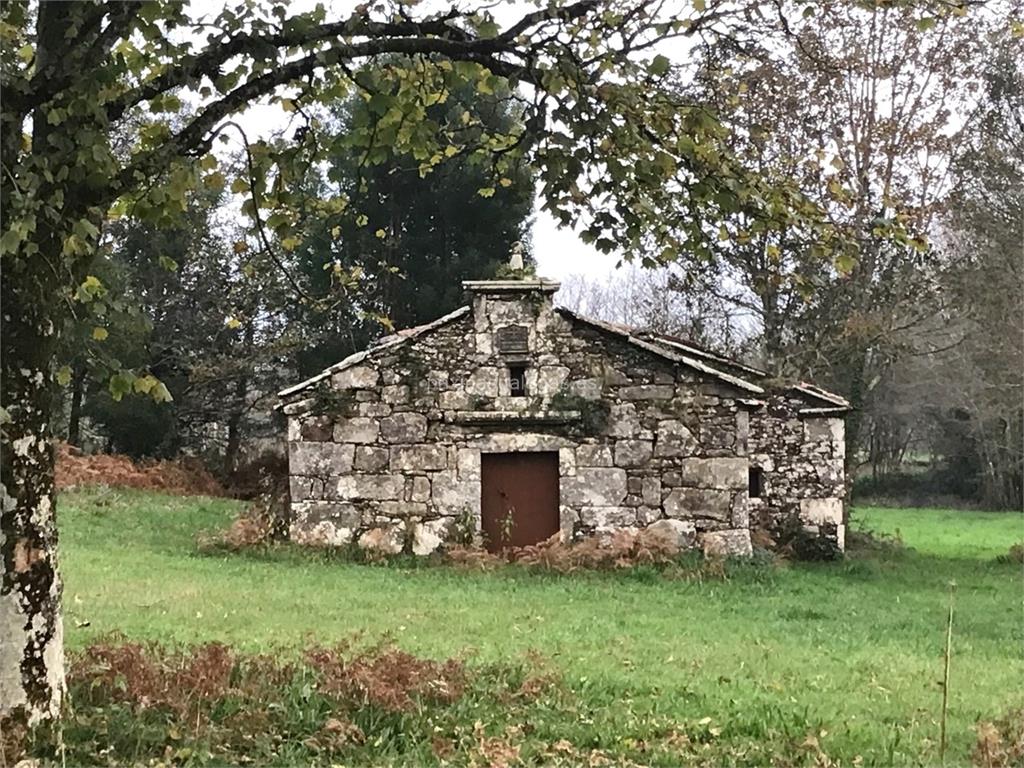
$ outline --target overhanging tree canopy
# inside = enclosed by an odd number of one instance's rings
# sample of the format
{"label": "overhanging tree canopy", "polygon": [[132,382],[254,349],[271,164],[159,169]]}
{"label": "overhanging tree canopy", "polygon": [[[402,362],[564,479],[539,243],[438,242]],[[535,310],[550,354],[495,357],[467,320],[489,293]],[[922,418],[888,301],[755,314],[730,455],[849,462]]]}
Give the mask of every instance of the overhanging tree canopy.
{"label": "overhanging tree canopy", "polygon": [[[0,132],[4,344],[3,348],[2,581],[3,652],[0,656],[0,703],[38,717],[55,712],[63,689],[51,437],[56,339],[66,314],[87,312],[102,298],[102,285],[88,270],[102,223],[108,215],[129,215],[160,224],[179,216],[196,186],[227,187],[248,197],[245,211],[256,220],[266,250],[294,248],[301,242],[303,221],[319,215],[346,213],[359,223],[361,213],[340,196],[310,201],[295,189],[304,167],[332,149],[316,125],[315,107],[361,90],[368,98],[375,118],[340,139],[374,164],[391,150],[417,158],[423,175],[455,155],[485,158],[492,182],[478,191],[485,197],[522,161],[536,166],[544,206],[561,221],[582,226],[584,238],[603,250],[620,249],[651,264],[673,258],[682,250],[708,255],[705,223],[741,209],[759,211],[762,226],[818,213],[784,184],[769,185],[747,172],[726,150],[726,133],[709,112],[663,86],[671,61],[655,49],[669,39],[730,36],[767,21],[753,6],[637,0],[548,0],[500,26],[489,10],[418,11],[412,3],[384,2],[359,6],[348,18],[329,18],[324,8],[293,14],[287,2],[232,2],[215,13],[193,18],[186,4],[157,2],[10,2],[2,5],[0,69],[4,98]],[[249,145],[247,170],[235,179],[219,167],[210,149],[229,129],[230,117],[264,97],[278,102],[304,123],[288,143]],[[461,120],[432,120],[426,109],[459,87],[492,92],[502,80],[522,105],[524,122],[509,133],[468,130]],[[365,61],[397,56],[407,59],[386,89],[356,74]],[[112,380],[112,392],[160,390],[154,378]],[[128,119],[139,125],[139,139],[128,147],[112,141]],[[165,119],[185,104],[189,115],[184,121]]]}

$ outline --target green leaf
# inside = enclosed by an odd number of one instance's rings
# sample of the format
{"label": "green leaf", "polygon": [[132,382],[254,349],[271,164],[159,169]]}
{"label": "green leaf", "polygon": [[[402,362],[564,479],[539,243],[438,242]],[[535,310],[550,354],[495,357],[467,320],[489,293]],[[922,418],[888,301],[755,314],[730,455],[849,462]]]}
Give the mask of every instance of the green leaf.
{"label": "green leaf", "polygon": [[477,194],[484,198],[488,198],[492,197],[495,193],[495,187],[485,187],[477,190]]}
{"label": "green leaf", "polygon": [[665,56],[659,54],[653,58],[648,66],[648,71],[653,75],[659,77],[665,75],[669,70],[671,66],[671,61]]}
{"label": "green leaf", "polygon": [[135,378],[134,374],[126,371],[122,371],[112,376],[108,385],[108,390],[112,398],[116,402],[120,402],[124,396],[131,393]]}
{"label": "green leaf", "polygon": [[107,339],[109,335],[108,329],[101,327],[94,327],[91,334],[92,338],[97,341],[103,341]]}
{"label": "green leaf", "polygon": [[62,387],[66,386],[70,383],[72,375],[71,367],[64,365],[56,373],[55,378],[58,385]]}

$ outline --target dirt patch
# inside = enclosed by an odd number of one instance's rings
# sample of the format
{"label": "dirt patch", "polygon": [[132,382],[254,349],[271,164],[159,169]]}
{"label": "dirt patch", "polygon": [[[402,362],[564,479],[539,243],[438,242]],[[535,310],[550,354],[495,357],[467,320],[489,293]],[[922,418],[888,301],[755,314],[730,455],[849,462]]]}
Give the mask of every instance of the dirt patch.
{"label": "dirt patch", "polygon": [[126,456],[111,454],[84,454],[76,448],[65,443],[57,443],[56,478],[57,488],[62,490],[78,487],[99,485],[159,491],[182,495],[228,496],[227,492],[213,476],[197,459],[161,460],[134,462]]}

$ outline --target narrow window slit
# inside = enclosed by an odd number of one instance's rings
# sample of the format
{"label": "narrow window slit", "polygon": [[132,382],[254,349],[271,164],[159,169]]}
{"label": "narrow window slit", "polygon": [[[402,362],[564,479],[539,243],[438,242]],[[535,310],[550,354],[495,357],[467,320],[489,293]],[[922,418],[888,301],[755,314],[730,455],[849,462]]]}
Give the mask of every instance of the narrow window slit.
{"label": "narrow window slit", "polygon": [[510,395],[516,397],[526,395],[526,367],[522,365],[514,365],[509,367]]}
{"label": "narrow window slit", "polygon": [[763,469],[760,467],[750,467],[748,471],[748,494],[749,498],[761,498],[764,488],[764,480]]}

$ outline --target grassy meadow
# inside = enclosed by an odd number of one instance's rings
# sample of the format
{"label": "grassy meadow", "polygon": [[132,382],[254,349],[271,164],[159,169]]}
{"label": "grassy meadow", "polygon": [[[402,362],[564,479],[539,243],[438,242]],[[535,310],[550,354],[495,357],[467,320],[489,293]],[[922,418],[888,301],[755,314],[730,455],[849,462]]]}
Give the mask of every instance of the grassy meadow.
{"label": "grassy meadow", "polygon": [[403,651],[429,658],[463,657],[470,669],[539,668],[558,678],[559,696],[518,705],[479,698],[424,721],[424,732],[446,730],[456,746],[462,733],[476,747],[449,753],[429,740],[366,735],[365,743],[327,761],[344,764],[499,764],[477,745],[516,741],[507,765],[582,759],[580,749],[616,764],[937,765],[943,648],[950,582],[957,583],[947,765],[969,764],[975,724],[1024,707],[1024,629],[1021,566],[996,559],[1024,537],[1022,515],[944,510],[859,508],[855,524],[879,532],[900,533],[907,549],[855,553],[839,564],[730,564],[724,578],[668,578],[650,567],[621,573],[543,574],[512,567],[485,572],[413,564],[367,565],[287,547],[255,553],[201,553],[195,544],[198,531],[223,527],[240,506],[227,500],[98,488],[65,493],[60,502],[68,648],[79,649],[111,633],[172,646],[221,641],[241,651],[288,656],[311,644],[392,642]]}

